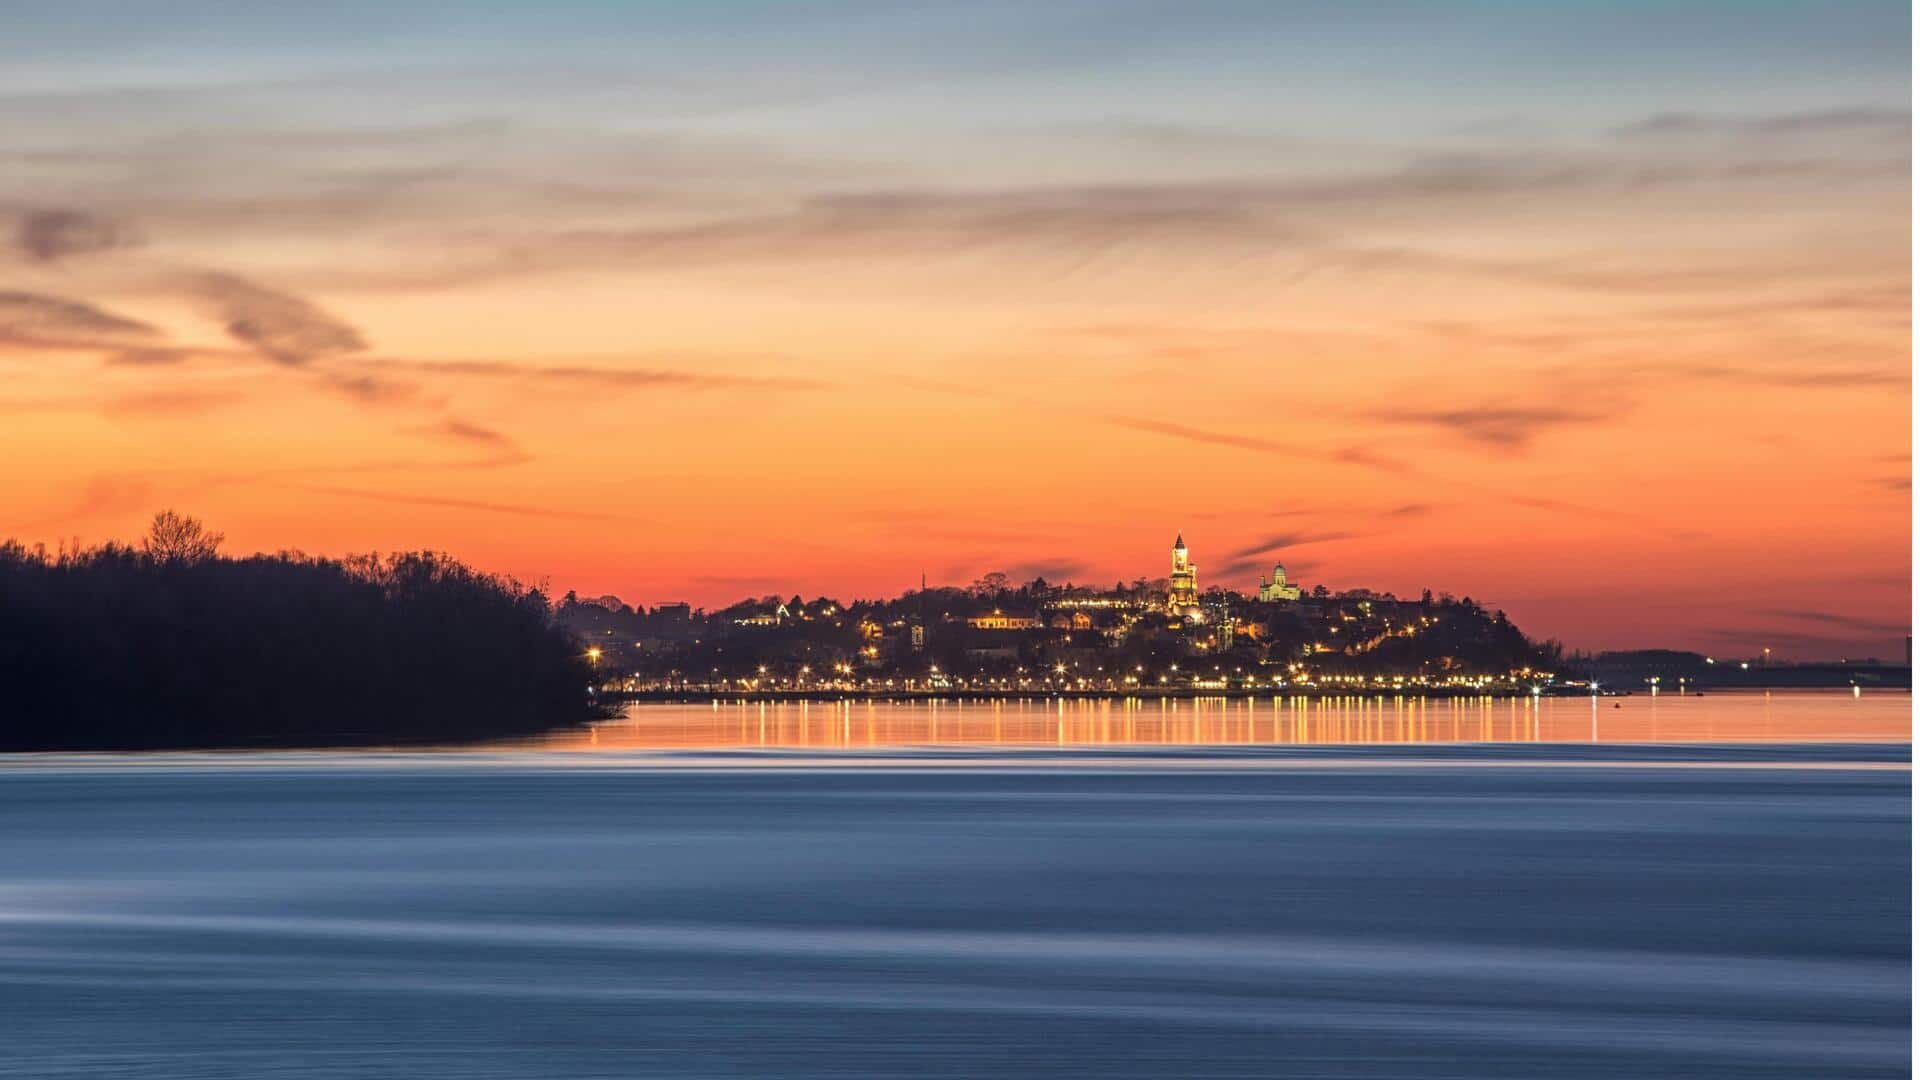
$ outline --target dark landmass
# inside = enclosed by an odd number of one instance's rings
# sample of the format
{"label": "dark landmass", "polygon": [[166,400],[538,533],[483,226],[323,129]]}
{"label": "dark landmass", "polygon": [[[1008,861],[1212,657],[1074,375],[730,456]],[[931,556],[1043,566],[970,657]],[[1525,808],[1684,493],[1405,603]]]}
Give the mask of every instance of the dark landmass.
{"label": "dark landmass", "polygon": [[771,595],[710,612],[675,603],[636,609],[613,596],[585,601],[569,593],[556,610],[560,621],[594,647],[609,690],[648,692],[705,690],[755,694],[830,691],[875,695],[928,692],[1102,693],[1270,692],[1278,687],[1449,691],[1548,688],[1565,667],[1558,642],[1531,640],[1500,611],[1442,593],[1406,598],[1361,589],[1332,594],[1323,588],[1282,601],[1264,601],[1225,589],[1210,589],[1189,606],[1170,602],[1166,582],[1142,580],[1106,589],[1035,581],[1014,587],[1001,575],[989,575],[968,588],[927,588],[883,600],[786,599]]}
{"label": "dark landmass", "polygon": [[1660,649],[1570,654],[1557,641],[1529,639],[1502,611],[1444,593],[1423,592],[1416,600],[1360,588],[1334,593],[1321,587],[1276,600],[1214,587],[1188,605],[1172,603],[1165,579],[1100,588],[1035,580],[1017,586],[994,573],[965,588],[929,587],[880,601],[768,596],[709,611],[671,602],[649,609],[609,596],[584,600],[569,592],[556,609],[557,617],[591,647],[607,692],[624,700],[690,700],[708,696],[767,699],[1107,696],[1184,697],[1221,695],[1394,693],[1415,694],[1629,694],[1649,691],[1790,688],[1906,689],[1911,685],[1910,666],[1869,657],[1811,664]]}
{"label": "dark landmass", "polygon": [[218,538],[188,519],[163,514],[141,548],[115,544],[54,554],[8,542],[0,553],[0,750],[91,750],[420,743],[525,734],[590,720],[602,713],[591,692],[592,669],[579,644],[554,621],[544,595],[430,552],[331,560],[288,554],[231,559],[217,555]]}
{"label": "dark landmass", "polygon": [[1689,651],[1653,649],[1606,652],[1572,658],[1568,670],[1605,688],[1623,692],[1649,689],[1654,684],[1667,691],[1684,686],[1687,690],[1740,689],[1841,688],[1848,687],[1904,689],[1911,688],[1911,666],[1886,662],[1876,658],[1827,662],[1770,662],[1764,658],[1716,658]]}

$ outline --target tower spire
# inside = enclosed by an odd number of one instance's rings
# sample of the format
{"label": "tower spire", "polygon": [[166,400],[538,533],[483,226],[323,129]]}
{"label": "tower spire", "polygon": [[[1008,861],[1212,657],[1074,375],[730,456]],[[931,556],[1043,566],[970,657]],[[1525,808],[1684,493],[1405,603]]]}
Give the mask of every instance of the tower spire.
{"label": "tower spire", "polygon": [[1196,569],[1192,562],[1182,534],[1178,534],[1172,552],[1168,602],[1170,609],[1182,609],[1197,604],[1197,592]]}

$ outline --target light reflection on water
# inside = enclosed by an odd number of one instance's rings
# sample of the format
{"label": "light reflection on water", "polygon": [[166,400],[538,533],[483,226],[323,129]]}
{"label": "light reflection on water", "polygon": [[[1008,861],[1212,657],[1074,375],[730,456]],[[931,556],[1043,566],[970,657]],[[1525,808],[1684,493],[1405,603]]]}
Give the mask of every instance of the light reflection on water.
{"label": "light reflection on water", "polygon": [[1775,691],[1686,697],[1674,694],[1603,698],[1436,698],[1393,696],[1150,699],[744,702],[633,705],[621,719],[512,745],[563,751],[752,747],[821,749],[939,745],[1071,746],[1152,745],[1338,745],[1492,743],[1686,743],[1907,742],[1911,733],[1911,695],[1905,692]]}

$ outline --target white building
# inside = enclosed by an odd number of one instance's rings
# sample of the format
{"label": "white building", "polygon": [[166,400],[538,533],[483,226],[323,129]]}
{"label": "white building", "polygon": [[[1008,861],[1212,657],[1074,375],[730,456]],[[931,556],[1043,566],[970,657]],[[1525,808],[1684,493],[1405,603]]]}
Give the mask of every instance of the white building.
{"label": "white building", "polygon": [[1285,568],[1282,564],[1276,563],[1270,577],[1263,575],[1258,588],[1258,599],[1263,602],[1282,602],[1299,600],[1302,594],[1299,585],[1287,583]]}

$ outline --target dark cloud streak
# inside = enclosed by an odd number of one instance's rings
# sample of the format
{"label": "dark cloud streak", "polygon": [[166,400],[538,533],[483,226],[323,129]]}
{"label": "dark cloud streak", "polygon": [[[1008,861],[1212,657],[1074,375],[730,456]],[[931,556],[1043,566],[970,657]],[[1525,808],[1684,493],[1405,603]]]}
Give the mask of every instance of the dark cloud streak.
{"label": "dark cloud streak", "polygon": [[382,368],[402,370],[417,374],[489,379],[518,380],[615,388],[709,389],[735,387],[798,390],[822,389],[830,385],[824,380],[798,376],[730,375],[656,368],[625,368],[578,365],[542,365],[506,361],[416,360],[383,361]]}
{"label": "dark cloud streak", "polygon": [[262,286],[235,275],[217,272],[198,273],[191,282],[193,290],[212,306],[230,336],[278,363],[289,366],[304,366],[315,360],[363,351],[368,345],[356,329],[301,297]]}
{"label": "dark cloud streak", "polygon": [[1444,409],[1428,411],[1410,410],[1383,414],[1382,418],[1395,423],[1431,426],[1449,430],[1473,442],[1497,449],[1508,450],[1525,447],[1543,432],[1563,427],[1596,423],[1610,418],[1611,414],[1553,406],[1524,407],[1486,406]]}
{"label": "dark cloud streak", "polygon": [[1119,414],[1107,414],[1100,419],[1114,426],[1202,444],[1228,447],[1302,459],[1358,466],[1396,473],[1406,473],[1406,466],[1359,447],[1351,447],[1326,450],[1291,445],[1262,437],[1193,427],[1189,425]]}
{"label": "dark cloud streak", "polygon": [[14,238],[16,246],[28,259],[38,262],[52,262],[71,256],[87,254],[138,245],[140,238],[125,226],[83,211],[57,209],[28,211],[20,214]]}
{"label": "dark cloud streak", "polygon": [[1353,533],[1343,531],[1313,532],[1287,532],[1272,534],[1253,543],[1229,552],[1226,557],[1229,561],[1250,559],[1262,555],[1269,555],[1279,551],[1307,545],[1354,538]]}
{"label": "dark cloud streak", "polygon": [[0,340],[22,345],[85,349],[119,348],[160,338],[159,332],[150,324],[115,314],[87,303],[30,292],[0,291]]}
{"label": "dark cloud streak", "polygon": [[1768,609],[1755,612],[1758,616],[1819,624],[1867,633],[1897,635],[1904,635],[1910,632],[1910,624],[1906,622],[1797,609]]}
{"label": "dark cloud streak", "polygon": [[535,507],[456,497],[387,492],[313,484],[289,484],[293,488],[314,493],[396,504],[447,508],[516,516],[586,520],[610,520],[611,515],[591,511]]}
{"label": "dark cloud streak", "polygon": [[1863,132],[1904,136],[1911,130],[1911,111],[1869,106],[1852,106],[1814,111],[1745,116],[1674,111],[1654,114],[1614,129],[1614,134],[1627,137],[1710,136],[1789,136],[1846,132]]}

